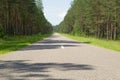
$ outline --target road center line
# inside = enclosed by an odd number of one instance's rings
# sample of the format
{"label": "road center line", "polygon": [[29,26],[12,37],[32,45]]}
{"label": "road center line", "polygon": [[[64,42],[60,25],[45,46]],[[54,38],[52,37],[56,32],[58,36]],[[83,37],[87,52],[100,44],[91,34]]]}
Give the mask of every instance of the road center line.
{"label": "road center line", "polygon": [[62,44],[61,47],[61,49],[64,49],[65,48]]}

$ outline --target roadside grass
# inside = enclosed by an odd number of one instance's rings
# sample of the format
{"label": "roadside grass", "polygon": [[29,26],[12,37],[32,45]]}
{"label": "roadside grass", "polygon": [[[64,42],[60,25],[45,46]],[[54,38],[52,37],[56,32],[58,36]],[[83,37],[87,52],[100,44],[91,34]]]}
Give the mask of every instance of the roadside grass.
{"label": "roadside grass", "polygon": [[75,36],[68,34],[63,34],[62,32],[61,36],[62,35],[69,38],[76,40],[80,42],[87,43],[89,43],[93,45],[98,46],[109,49],[116,51],[119,51],[120,53],[120,40],[114,40],[116,41],[112,40],[100,39],[99,39],[92,37],[85,37]]}
{"label": "roadside grass", "polygon": [[42,34],[36,34],[38,35],[26,36],[10,36],[12,37],[8,36],[4,36],[6,37],[4,39],[0,39],[0,55],[2,55],[12,51],[15,51],[19,49],[29,45],[37,41],[42,40],[47,37],[51,35],[52,34],[44,34],[40,35]]}

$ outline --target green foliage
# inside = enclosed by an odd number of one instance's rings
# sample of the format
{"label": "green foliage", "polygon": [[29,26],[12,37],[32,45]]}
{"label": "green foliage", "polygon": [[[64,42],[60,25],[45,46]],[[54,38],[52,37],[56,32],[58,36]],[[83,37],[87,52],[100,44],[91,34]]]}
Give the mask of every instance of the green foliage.
{"label": "green foliage", "polygon": [[116,51],[119,51],[120,53],[120,41],[119,40],[117,41],[110,40],[100,39],[95,38],[91,37],[85,37],[75,36],[67,34],[60,34],[62,35],[70,38],[76,40],[80,42],[87,43],[97,46],[98,46],[109,49]]}
{"label": "green foliage", "polygon": [[79,25],[79,22],[77,20],[73,26],[73,30],[72,34],[76,36],[84,36],[85,35],[81,29]]}
{"label": "green foliage", "polygon": [[111,40],[119,39],[120,37],[120,15],[119,17],[120,13],[120,0],[74,0],[72,4],[70,9],[69,9],[67,14],[64,19],[59,25],[58,28],[59,32],[67,33],[75,35],[81,35],[92,36],[96,36],[98,38],[113,39]]}
{"label": "green foliage", "polygon": [[2,26],[0,24],[0,38],[3,38],[4,34]]}
{"label": "green foliage", "polygon": [[46,33],[46,32],[48,33],[52,32],[51,28],[53,27],[51,25],[47,25],[45,24],[50,24],[46,19],[44,16],[43,12],[42,1],[40,0],[0,0],[0,24],[2,24],[4,32],[6,33],[4,34],[15,35],[30,35],[40,33]]}
{"label": "green foliage", "polygon": [[51,35],[52,34],[36,34],[38,35],[34,34],[36,35],[26,36],[6,36],[2,39],[0,39],[0,55],[3,54],[7,53],[8,52],[14,51],[26,46],[30,45],[30,44],[35,42],[39,40],[42,40],[47,37]]}

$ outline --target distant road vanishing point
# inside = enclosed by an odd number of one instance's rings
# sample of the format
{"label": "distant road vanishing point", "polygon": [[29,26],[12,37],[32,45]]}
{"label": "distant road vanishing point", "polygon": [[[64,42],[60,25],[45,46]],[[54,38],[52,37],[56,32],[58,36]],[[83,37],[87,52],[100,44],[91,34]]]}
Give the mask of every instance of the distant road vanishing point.
{"label": "distant road vanishing point", "polygon": [[86,43],[80,43],[76,41],[72,40],[71,40],[56,33],[51,36],[41,41],[39,41],[29,46],[17,51],[11,53],[4,56],[0,57],[0,80],[120,80],[120,53],[109,50],[91,45]]}

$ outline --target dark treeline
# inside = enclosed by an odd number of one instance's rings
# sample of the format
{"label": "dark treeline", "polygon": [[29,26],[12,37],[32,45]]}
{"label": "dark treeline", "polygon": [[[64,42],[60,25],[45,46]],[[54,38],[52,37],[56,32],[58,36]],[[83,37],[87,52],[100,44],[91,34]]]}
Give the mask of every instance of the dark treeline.
{"label": "dark treeline", "polygon": [[28,35],[40,33],[48,33],[52,32],[52,25],[48,22],[44,16],[43,10],[41,9],[43,9],[42,2],[41,0],[0,0],[0,35],[4,33],[4,34],[11,35]]}
{"label": "dark treeline", "polygon": [[94,36],[100,38],[110,39],[114,40],[116,39],[120,39],[120,0],[74,0],[66,16],[65,17],[63,22],[61,22],[57,29],[60,32],[67,33],[75,35],[88,36]]}

